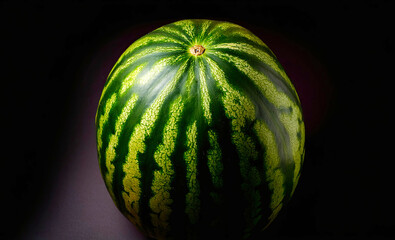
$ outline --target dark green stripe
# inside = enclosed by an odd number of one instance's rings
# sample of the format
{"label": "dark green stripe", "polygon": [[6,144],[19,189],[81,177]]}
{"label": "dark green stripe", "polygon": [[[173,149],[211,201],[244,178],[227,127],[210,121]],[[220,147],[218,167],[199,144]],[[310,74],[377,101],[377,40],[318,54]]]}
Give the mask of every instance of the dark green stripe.
{"label": "dark green stripe", "polygon": [[[138,88],[134,88],[128,92],[124,95],[131,95],[134,93],[136,93],[141,97],[136,101],[133,114],[131,114],[125,122],[124,127],[119,137],[119,142],[129,143],[130,138],[133,132],[136,125],[140,122],[143,115],[145,111],[152,103],[160,93],[162,89],[157,89],[154,91],[150,91],[150,94],[145,94],[145,92]],[[122,167],[118,167],[114,171],[113,190],[116,197],[116,201],[117,205],[121,210],[122,212],[126,212],[124,200],[122,197],[123,185],[123,179],[125,176]],[[117,155],[113,162],[117,166],[121,166],[125,163],[126,157],[128,153],[128,144],[120,144],[116,147],[115,151]],[[164,71],[164,75],[160,76],[158,80],[164,85],[168,84],[175,75],[177,70],[178,69],[174,67]],[[120,100],[122,101],[118,101],[119,105],[123,106],[124,101]],[[144,172],[141,171],[142,176],[141,180],[145,179]],[[143,197],[144,192],[144,188],[141,188]],[[116,116],[120,114],[119,110],[118,113],[113,115]],[[146,204],[142,204],[141,207]],[[137,157],[140,159],[140,156]]]}
{"label": "dark green stripe", "polygon": [[[111,82],[111,85],[115,86],[115,88],[119,88],[119,82],[124,80],[128,73],[135,69],[136,66],[138,66],[144,62],[149,61],[153,63],[151,59],[155,59],[159,60],[168,57],[172,56],[176,57],[184,53],[181,51],[173,51],[171,52],[155,52],[142,56],[127,67],[119,72],[117,76]],[[133,51],[122,58],[116,65],[114,69],[110,74],[108,77],[104,87],[104,88],[108,87],[105,93],[107,96],[108,92],[117,91],[117,89],[109,90],[110,86],[107,87],[108,84],[110,84],[109,80],[111,79],[116,71],[116,69],[120,67],[124,64],[125,64],[128,59],[132,57],[132,55],[137,54],[142,51],[143,51],[150,47],[146,47],[142,48],[137,48],[137,52]]]}
{"label": "dark green stripe", "polygon": [[[207,135],[208,128],[207,124],[204,117],[203,118],[203,113],[199,113],[199,117],[196,119],[197,133],[196,141],[197,143],[197,179],[199,183],[200,189],[200,193],[198,197],[200,201],[200,215],[198,220],[199,228],[204,229],[209,229],[212,215],[206,213],[210,213],[216,210],[213,208],[212,201],[209,195],[210,191],[208,186],[212,185],[211,184],[211,180],[209,170],[207,166],[206,153],[209,147],[208,141],[208,133]],[[201,103],[201,97],[199,96],[197,100],[197,103],[199,111],[203,112],[203,107]],[[203,233],[198,237],[201,238],[209,233]]]}
{"label": "dark green stripe", "polygon": [[[213,120],[212,125],[216,132],[218,143],[221,149],[225,149],[222,153],[223,170],[222,174],[223,180],[223,185],[222,189],[214,189],[210,181],[207,186],[208,190],[207,193],[210,194],[215,191],[218,193],[220,199],[227,200],[219,207],[213,200],[212,196],[210,196],[210,204],[214,209],[208,209],[219,213],[219,219],[212,219],[212,221],[217,223],[218,225],[215,232],[225,232],[230,234],[226,236],[219,235],[214,237],[221,239],[241,239],[242,234],[241,230],[243,225],[244,219],[242,208],[245,204],[244,194],[241,187],[242,179],[240,171],[239,160],[237,151],[232,142],[232,132],[231,121],[227,119],[223,102],[221,97],[223,94],[221,90],[219,90],[214,80],[209,64],[204,59],[204,63],[206,67],[207,83],[211,100],[211,111]],[[206,175],[209,180],[211,175]],[[207,157],[205,163],[207,167]],[[213,229],[211,225],[208,229]],[[223,231],[218,231],[219,229],[223,229]]]}
{"label": "dark green stripe", "polygon": [[196,21],[191,21],[191,24],[190,24],[192,27],[194,36],[188,36],[191,38],[191,42],[193,39],[197,39],[197,38],[199,35],[199,25],[198,21],[194,20]]}
{"label": "dark green stripe", "polygon": [[[231,134],[232,132],[231,121],[227,119],[223,102],[221,97],[223,94],[215,82],[209,65],[207,61],[203,59],[205,66],[208,91],[211,101],[211,106],[212,121],[211,125],[217,134],[217,140],[220,147],[223,151],[221,160],[223,165],[223,170],[222,174],[223,184],[222,188],[218,189],[214,188],[212,182],[208,183],[207,187],[207,191],[210,196],[210,212],[214,211],[218,213],[218,218],[211,219],[213,223],[217,224],[215,229],[217,233],[222,232],[226,232],[231,233],[227,236],[223,236],[221,235],[215,236],[215,239],[229,239],[238,236],[237,239],[241,238],[241,228],[244,218],[240,207],[245,205],[244,199],[242,198],[243,192],[241,186],[242,181],[237,150],[234,146],[231,140],[232,139]],[[207,165],[207,156],[204,161]],[[214,229],[211,225],[208,229]],[[210,178],[209,174],[206,178]]]}
{"label": "dark green stripe", "polygon": [[166,121],[169,117],[170,104],[174,99],[174,95],[172,92],[166,99],[161,107],[157,121],[157,124],[155,124],[149,137],[146,138],[145,142],[151,144],[146,144],[146,151],[138,155],[139,162],[139,166],[141,174],[141,187],[142,193],[141,197],[139,201],[140,210],[139,215],[143,226],[150,226],[146,230],[150,229],[152,225],[151,216],[152,211],[149,204],[150,200],[154,195],[152,188],[151,189],[154,176],[154,172],[158,170],[162,170],[157,164],[154,160],[154,154],[158,147],[161,143],[163,138],[163,131],[166,125]]}
{"label": "dark green stripe", "polygon": [[285,127],[280,121],[277,108],[266,98],[264,94],[260,92],[258,88],[254,87],[253,81],[233,65],[224,61],[218,57],[210,53],[209,57],[216,62],[224,72],[229,84],[234,88],[241,91],[254,103],[256,110],[256,118],[263,121],[274,134],[279,153],[281,169],[284,173],[285,179],[284,188],[288,198],[293,186],[294,164],[289,135]]}
{"label": "dark green stripe", "polygon": [[[171,56],[174,54],[163,54],[163,53],[151,58],[142,58],[119,73],[119,74],[112,82],[108,87],[102,98],[104,100],[109,98],[114,92],[119,92],[121,83],[127,76],[127,75],[143,62],[148,62],[142,70],[137,76],[137,78],[143,74],[147,73],[152,67],[156,62],[156,60],[162,58]],[[138,101],[145,101],[145,104],[151,103],[147,100],[153,101],[153,99],[149,99],[148,96],[151,95],[151,96],[159,94],[160,88],[152,88],[148,90],[143,87],[134,86],[134,88],[129,90],[123,97],[121,101],[117,99],[113,107],[119,109],[115,112],[110,112],[109,116],[118,116],[121,112],[123,106],[132,93],[136,93],[140,96]],[[163,84],[163,87],[170,79],[162,77],[164,78],[154,79],[148,84],[152,85],[157,84]],[[103,114],[105,110],[105,101],[100,103],[98,110],[99,114]],[[168,67],[161,72],[158,76],[164,75],[174,70],[174,68]],[[140,112],[146,107],[143,104],[139,109],[135,111]],[[115,125],[115,121],[113,117],[108,119],[113,121],[112,127],[113,129]],[[103,126],[103,131],[108,127],[108,123]],[[108,144],[108,141],[106,145],[103,144],[104,149]],[[104,135],[104,131],[102,136],[108,136],[109,134]],[[149,91],[149,95],[145,93]],[[114,131],[112,128],[112,134]]]}
{"label": "dark green stripe", "polygon": [[279,65],[278,61],[273,53],[268,47],[257,43],[245,37],[238,35],[233,35],[231,36],[222,40],[224,41],[220,41],[216,42],[216,44],[235,43],[245,43],[251,46],[264,52],[270,56],[274,59],[277,65]]}
{"label": "dark green stripe", "polygon": [[[210,100],[210,110],[212,115],[211,130],[212,128],[217,135],[217,139],[220,133],[219,129],[224,125],[223,118],[225,115],[224,106],[220,97],[222,93],[216,84],[214,79],[210,71],[210,66],[206,59],[202,58],[202,60],[206,70],[205,73],[207,81],[207,85],[208,93]],[[223,189],[214,188],[213,183],[209,185],[211,192],[218,192],[219,194],[223,194]],[[227,150],[221,148],[221,153]],[[226,123],[230,126],[230,122]],[[208,159],[205,160],[208,161]]]}
{"label": "dark green stripe", "polygon": [[[188,46],[192,44],[192,40],[185,32],[182,28],[183,27],[179,26],[173,24],[169,24],[165,26],[167,27],[174,30],[179,32],[180,35],[183,35],[188,39],[187,44]],[[175,34],[168,32],[167,32],[168,34],[173,36]],[[183,43],[184,42],[187,40],[183,38],[180,38],[183,39]]]}
{"label": "dark green stripe", "polygon": [[[246,230],[243,232],[243,236],[249,235],[252,230],[256,224],[259,217],[261,213],[263,203],[261,198],[261,194],[254,194],[261,189],[257,188],[254,183],[254,179],[244,179],[242,185],[242,195],[240,195],[243,201],[242,205],[247,210],[242,214],[247,214],[250,221],[248,222],[243,222],[244,226],[241,228]],[[245,129],[243,127],[243,133],[247,136],[251,137],[254,143],[255,149],[258,153],[258,159],[262,159],[260,160],[250,161],[251,167],[256,167],[260,174],[260,179],[264,179],[263,173],[263,169],[264,161],[262,161],[263,157],[263,150],[259,143],[258,139],[254,132],[252,127],[254,122],[247,120]],[[225,108],[220,100],[218,96],[222,95],[216,87],[211,75],[208,75],[207,78],[213,80],[209,81],[210,83],[210,92],[212,92],[212,98],[217,100],[211,105],[217,105],[212,109],[213,114],[218,113],[220,109],[224,110]],[[219,116],[213,116],[213,119],[217,120],[216,126],[220,127],[223,123],[217,121],[222,118]],[[250,189],[249,194],[245,195],[246,189]],[[264,199],[266,204],[271,199]],[[206,66],[209,67],[207,61],[205,61]],[[226,149],[224,152],[228,151],[229,148],[221,148]],[[238,170],[240,174],[240,166],[238,165]],[[245,169],[248,171],[251,169]],[[231,136],[228,137],[231,139]],[[234,154],[238,154],[237,152]],[[232,146],[234,148],[236,147]]]}
{"label": "dark green stripe", "polygon": [[[122,59],[118,65],[120,66],[134,55],[136,55],[140,53],[149,49],[161,48],[166,47],[183,48],[184,46],[176,42],[154,41],[156,42],[147,43],[146,45],[143,45],[133,49],[133,50],[124,55]],[[142,56],[145,57],[149,56],[156,53],[152,53]],[[180,52],[178,52],[178,54],[183,54]],[[152,34],[151,32],[150,35]]]}
{"label": "dark green stripe", "polygon": [[[198,105],[199,97],[195,94],[188,93],[184,85],[187,79],[185,77],[185,81],[181,84],[180,89],[185,104],[183,116],[180,121],[179,130],[179,134],[177,138],[177,143],[174,156],[175,170],[175,182],[178,182],[174,185],[174,196],[173,211],[170,221],[173,225],[178,227],[171,232],[176,236],[176,239],[185,239],[192,232],[196,230],[196,226],[191,226],[190,223],[189,217],[186,212],[186,196],[189,191],[187,180],[187,167],[184,158],[184,154],[187,150],[187,146],[185,144],[187,141],[187,128],[192,125],[195,120],[198,120],[200,112]],[[197,86],[197,81],[194,81],[191,87],[192,91],[200,91]],[[190,63],[189,67],[195,68],[195,59],[190,57]],[[190,71],[186,68],[186,75]],[[197,181],[200,181],[199,177]]]}
{"label": "dark green stripe", "polygon": [[[296,92],[288,82],[277,72],[273,69],[266,63],[261,61],[256,57],[245,52],[240,50],[226,49],[218,49],[217,51],[229,54],[237,57],[245,61],[254,69],[265,74],[265,75],[274,85],[279,92],[283,92],[290,100],[298,105],[300,104]],[[277,65],[280,66],[277,60],[276,62]],[[253,82],[251,86],[255,86]]]}
{"label": "dark green stripe", "polygon": [[119,72],[117,76],[110,83],[109,81],[115,71],[115,68],[112,73],[107,79],[107,81],[104,87],[107,87],[106,91],[103,94],[101,102],[99,104],[98,110],[98,114],[103,114],[104,112],[105,102],[102,102],[110,97],[115,92],[120,91],[121,82],[137,67],[144,63],[148,62],[147,63],[136,77],[137,78],[142,75],[146,73],[150,70],[157,60],[173,56],[175,57],[181,54],[178,52],[167,53],[159,52],[160,53],[150,54],[142,57],[137,60],[126,68]]}
{"label": "dark green stripe", "polygon": [[[158,146],[162,143],[163,137],[163,132],[168,120],[170,116],[170,109],[171,103],[180,93],[180,89],[175,87],[175,90],[168,95],[161,106],[159,114],[155,124],[149,137],[146,138],[145,143],[151,143],[146,145],[146,151],[139,155],[139,165],[142,176],[141,179],[141,183],[142,195],[140,199],[140,211],[139,213],[143,226],[150,226],[152,227],[151,215],[152,211],[148,203],[153,196],[152,188],[153,176],[154,172],[161,169],[154,160],[154,154]],[[177,84],[178,85],[184,84],[187,74],[185,71],[183,75]],[[181,62],[175,67],[177,71],[184,62]],[[175,194],[174,192],[170,192],[170,198],[172,199]],[[170,159],[174,160],[174,156],[170,156]],[[175,181],[173,179],[172,183],[173,185]],[[174,166],[174,162],[172,162],[173,168]],[[180,133],[179,131],[177,137]],[[177,171],[174,172],[177,174]],[[189,65],[189,61],[187,64]]]}
{"label": "dark green stripe", "polygon": [[166,31],[166,29],[158,29],[151,33],[149,34],[156,34],[164,36],[175,40],[184,44],[179,46],[184,47],[189,46],[189,42],[188,42],[183,38],[178,35],[175,34],[171,32]]}
{"label": "dark green stripe", "polygon": [[222,22],[216,21],[212,21],[205,33],[204,35],[201,35],[201,38],[202,40],[207,38],[211,37],[213,33],[211,31],[216,27],[218,27],[216,26]]}
{"label": "dark green stripe", "polygon": [[[197,98],[196,101],[195,110],[197,130],[197,136],[196,140],[197,144],[197,178],[199,179],[200,191],[200,195],[199,197],[201,206],[200,211],[203,213],[209,213],[214,211],[212,199],[211,201],[210,196],[210,186],[212,185],[211,181],[210,174],[207,164],[207,158],[206,154],[209,148],[208,135],[208,128],[207,122],[204,116],[204,109],[200,84],[202,80],[200,72],[202,71],[199,64],[202,58],[194,58],[195,62],[194,71],[195,69],[196,87],[196,94]],[[206,227],[202,227],[206,229],[209,227],[212,220],[210,215],[204,215],[202,214],[199,219],[200,223]]]}
{"label": "dark green stripe", "polygon": [[202,34],[202,30],[203,22],[202,20],[196,20],[192,21],[194,22],[194,30],[195,38],[197,42],[200,42],[202,38],[201,39]]}
{"label": "dark green stripe", "polygon": [[[107,121],[103,124],[102,129],[102,136],[101,134],[102,146],[100,150],[99,148],[101,158],[99,162],[100,167],[103,178],[105,179],[105,175],[108,171],[107,167],[106,166],[106,150],[108,146],[110,139],[111,134],[115,133],[115,125],[116,119],[109,117]],[[117,106],[116,101],[117,103],[117,99],[115,100],[116,102],[112,105],[114,106],[110,109],[109,116],[113,116],[114,112],[120,109],[122,109],[122,106]],[[103,101],[103,102],[100,109],[102,110],[100,114],[104,114],[105,109],[106,101]],[[107,100],[107,98],[104,99]],[[99,119],[100,121],[100,116]]]}
{"label": "dark green stripe", "polygon": [[[187,132],[187,128],[191,123],[190,117],[193,113],[194,110],[193,105],[195,104],[194,99],[189,99],[188,100],[184,87],[177,88],[183,96],[184,106],[184,110],[178,126],[179,131],[177,136],[176,143],[174,151],[173,158],[174,177],[171,194],[173,201],[172,207],[173,211],[170,217],[169,221],[171,226],[177,226],[177,229],[171,229],[175,239],[184,239],[187,234],[188,217],[185,212],[186,206],[186,199],[185,197],[188,192],[187,182],[186,175],[186,165],[184,159],[184,154],[187,149],[185,145],[187,141],[186,132]],[[181,82],[180,81],[180,86],[184,86],[187,78],[188,73],[188,69],[191,61],[190,60],[188,66],[186,69],[186,73]]]}

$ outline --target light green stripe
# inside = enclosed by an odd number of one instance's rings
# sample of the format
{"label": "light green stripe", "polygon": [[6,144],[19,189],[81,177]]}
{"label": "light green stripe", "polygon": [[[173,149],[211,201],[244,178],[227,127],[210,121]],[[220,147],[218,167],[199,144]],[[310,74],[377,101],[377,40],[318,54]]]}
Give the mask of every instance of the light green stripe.
{"label": "light green stripe", "polygon": [[205,71],[205,67],[201,59],[200,58],[198,59],[199,63],[199,68],[200,88],[201,98],[204,114],[204,116],[206,120],[209,125],[211,124],[212,118],[210,108],[210,98],[208,93],[207,82]]}
{"label": "light green stripe", "polygon": [[[206,51],[209,51],[209,49],[212,45],[216,43],[215,40],[222,34],[216,33],[218,34],[213,34],[214,31],[218,29],[216,27],[212,27],[207,33],[204,39],[202,39],[202,44],[200,44],[206,48]],[[208,21],[207,28],[213,23],[212,21]],[[206,32],[207,30],[203,31]],[[203,34],[202,35],[203,37]]]}
{"label": "light green stripe", "polygon": [[247,39],[253,42],[266,48],[270,51],[270,50],[266,44],[259,38],[253,34],[252,34],[246,29],[241,27],[239,31],[235,31],[231,33],[234,35],[236,35]]}
{"label": "light green stripe", "polygon": [[215,27],[222,29],[220,30],[225,31],[229,29],[230,28],[241,28],[239,29],[243,28],[239,25],[229,22],[221,22]]}
{"label": "light green stripe", "polygon": [[[283,92],[278,91],[274,85],[264,74],[259,72],[254,69],[245,61],[237,57],[224,53],[216,52],[220,58],[232,62],[236,67],[250,78],[262,93],[264,93],[265,97],[279,109],[283,109],[286,111],[279,111],[279,119],[285,128],[289,136],[292,155],[295,162],[294,177],[293,181],[294,183],[293,190],[295,189],[299,175],[305,138],[304,131],[304,124],[299,124],[298,119],[302,119],[302,115],[300,107],[294,102]],[[297,135],[300,131],[301,135],[301,140],[299,140]],[[286,110],[288,109],[293,109],[290,111]]]}
{"label": "light green stripe", "polygon": [[258,152],[256,151],[254,143],[251,138],[242,132],[235,131],[232,135],[232,139],[238,151],[240,159],[240,168],[241,174],[243,178],[246,182],[249,182],[249,180],[253,179],[255,180],[250,182],[254,186],[255,186],[259,185],[261,181],[259,175],[256,175],[252,176],[251,173],[255,173],[254,174],[258,173],[257,169],[251,165],[250,161],[248,160],[256,160],[258,155]]}
{"label": "light green stripe", "polygon": [[114,103],[115,103],[116,97],[116,93],[114,93],[106,102],[104,108],[104,114],[100,116],[99,120],[99,125],[97,131],[97,142],[99,155],[99,159],[102,159],[100,158],[100,154],[102,147],[103,143],[102,138],[103,128],[104,124],[108,121],[109,115],[110,110],[111,110]]}
{"label": "light green stripe", "polygon": [[261,217],[260,213],[261,205],[261,199],[260,192],[255,188],[261,184],[261,178],[259,172],[257,168],[251,164],[251,161],[255,161],[258,157],[258,153],[256,150],[255,145],[252,139],[244,133],[236,131],[232,133],[232,140],[237,150],[240,161],[239,163],[241,176],[243,181],[241,187],[243,191],[245,196],[249,203],[244,211],[244,215],[246,222],[246,227],[244,231],[245,237],[249,236],[251,233],[251,231],[255,226]]}
{"label": "light green stripe", "polygon": [[[212,46],[213,47],[217,45],[216,41],[219,37],[224,36],[224,33],[231,38],[236,35],[237,36],[243,37],[251,41],[267,48],[267,45],[259,38],[246,29],[236,24],[231,23],[227,22],[221,22],[214,28],[209,32],[208,37],[206,43],[210,45],[210,50]],[[231,32],[227,30],[231,28],[233,28]],[[212,34],[213,31],[216,31],[215,34]],[[217,29],[219,28],[220,30]]]}
{"label": "light green stripe", "polygon": [[154,63],[154,64],[149,71],[147,71],[144,75],[140,76],[139,77],[137,85],[144,85],[155,79],[158,79],[159,73],[160,75],[163,71],[163,70],[167,68],[171,65],[178,61],[178,58],[173,57],[175,56],[171,56],[169,57],[161,58],[161,59]]}
{"label": "light green stripe", "polygon": [[152,186],[153,196],[149,202],[150,207],[153,213],[150,214],[152,223],[154,227],[155,236],[159,237],[160,236],[165,237],[166,233],[169,229],[169,223],[168,221],[172,210],[170,206],[173,201],[170,197],[171,183],[172,177],[174,173],[170,157],[174,150],[176,138],[177,138],[177,125],[183,109],[182,97],[180,95],[170,107],[170,116],[168,122],[167,122],[163,132],[163,142],[158,147],[154,154],[154,158],[156,162],[161,170],[154,171],[154,176]]}
{"label": "light green stripe", "polygon": [[185,45],[185,43],[171,37],[163,35],[164,34],[155,34],[151,35],[149,34],[142,37],[137,40],[131,45],[130,45],[122,55],[122,57],[129,54],[131,52],[136,49],[140,47],[147,46],[149,47],[150,44],[157,43],[176,43],[181,45],[181,46]]}
{"label": "light green stripe", "polygon": [[122,95],[135,84],[137,75],[138,75],[147,64],[148,63],[143,63],[143,64],[137,67],[132,71],[130,72],[126,78],[122,81],[121,86],[120,94]]}
{"label": "light green stripe", "polygon": [[282,201],[284,197],[284,188],[283,186],[285,177],[281,171],[280,166],[280,159],[276,142],[274,134],[269,129],[263,121],[257,121],[254,125],[254,129],[259,139],[261,145],[266,147],[264,158],[264,164],[267,168],[266,175],[266,179],[269,183],[269,188],[272,192],[270,206],[272,213],[269,218],[270,222],[274,220],[278,213],[281,209],[282,205]]}
{"label": "light green stripe", "polygon": [[[186,34],[185,36],[185,33],[181,31],[179,31],[175,29],[168,26],[164,26],[160,28],[160,30],[164,30],[162,31],[167,32],[173,34],[177,36],[179,36],[185,40],[189,45],[190,41],[190,40]],[[185,44],[186,43],[182,44],[185,45]]]}
{"label": "light green stripe", "polygon": [[198,219],[199,215],[200,207],[200,202],[199,198],[200,190],[199,183],[197,179],[197,126],[196,121],[192,125],[187,127],[187,140],[186,144],[188,149],[184,154],[184,158],[186,163],[186,175],[188,191],[186,195],[186,207],[185,211],[188,216],[191,223],[196,223]]}
{"label": "light green stripe", "polygon": [[223,183],[222,174],[223,169],[221,149],[218,143],[217,135],[213,130],[209,130],[208,133],[210,148],[207,153],[208,159],[208,165],[214,187],[218,188],[222,187]]}
{"label": "light green stripe", "polygon": [[[302,162],[302,158],[304,149],[305,135],[304,123],[299,124],[297,118],[301,119],[301,114],[299,109],[295,106],[291,112],[280,113],[279,118],[283,124],[289,136],[290,144],[291,149],[293,158],[295,164],[294,175],[293,183],[294,183],[291,194],[293,193],[297,184],[301,166]],[[301,135],[301,140],[298,139],[298,133],[302,134]]]}
{"label": "light green stripe", "polygon": [[123,182],[124,190],[122,194],[124,199],[126,209],[134,216],[132,222],[141,227],[141,222],[138,215],[139,211],[139,200],[141,195],[140,180],[141,176],[138,161],[138,154],[145,152],[145,138],[150,134],[159,114],[160,109],[165,99],[175,88],[175,87],[185,70],[187,61],[178,69],[175,77],[170,82],[159,95],[154,102],[146,111],[142,117],[141,122],[136,125],[131,137],[128,145],[129,149],[123,169],[125,175]]}
{"label": "light green stripe", "polygon": [[193,92],[191,92],[192,86],[195,82],[195,75],[194,68],[192,67],[190,67],[188,71],[188,75],[185,86],[183,90],[185,91],[188,97],[189,98],[190,98],[196,94]]}
{"label": "light green stripe", "polygon": [[[263,62],[268,65],[281,76],[282,76],[290,87],[295,91],[295,90],[290,80],[286,74],[280,67],[276,62],[274,58],[267,53],[246,43],[221,43],[223,44],[218,44],[210,48],[211,50],[216,49],[230,49],[244,52],[257,58],[262,62]],[[235,57],[228,54],[223,53],[216,51],[214,52],[217,54],[221,54],[228,57],[233,61],[236,63],[240,61],[241,59]]]}
{"label": "light green stripe", "polygon": [[127,102],[121,113],[118,118],[115,125],[115,134],[111,134],[109,144],[106,150],[106,156],[105,158],[106,162],[106,167],[108,171],[105,175],[105,182],[110,194],[114,200],[113,186],[112,188],[113,175],[115,168],[115,167],[112,162],[115,158],[116,154],[115,149],[117,147],[120,134],[123,128],[123,126],[135,104],[138,98],[138,96],[134,94]]}
{"label": "light green stripe", "polygon": [[210,66],[214,79],[224,94],[223,93],[222,100],[225,108],[225,112],[228,118],[232,119],[232,130],[240,132],[245,125],[246,120],[254,121],[255,117],[255,108],[253,103],[239,92],[231,87],[227,81],[224,72],[220,68],[217,63],[209,58],[206,59]]}
{"label": "light green stripe", "polygon": [[248,121],[254,121],[255,117],[255,107],[251,101],[239,92],[231,88],[229,84],[226,81],[225,75],[216,63],[208,58],[208,62],[212,70],[213,74],[212,74],[216,82],[220,87],[224,94],[222,98],[226,115],[233,121],[231,122],[232,128],[232,141],[236,147],[240,161],[240,170],[243,181],[242,188],[247,199],[251,199],[251,206],[248,207],[244,213],[247,224],[247,231],[253,228],[259,219],[260,197],[259,192],[254,189],[261,183],[259,172],[255,167],[251,165],[250,161],[256,161],[258,154],[254,142],[251,138],[243,132],[247,120]]}
{"label": "light green stripe", "polygon": [[206,32],[209,27],[211,26],[212,22],[213,21],[208,20],[204,20],[201,25],[201,32],[199,37],[199,41],[202,43],[200,43],[203,47],[205,44],[205,39],[201,39],[204,37],[205,37]]}
{"label": "light green stripe", "polygon": [[196,39],[195,33],[194,30],[195,29],[194,22],[190,20],[180,20],[182,21],[175,22],[174,25],[181,27],[183,30],[187,35],[186,40],[187,38],[189,42],[190,40],[191,39]]}
{"label": "light green stripe", "polygon": [[[148,48],[138,53],[133,55],[129,58],[121,65],[119,65],[115,70],[114,68],[114,73],[112,74],[110,79],[107,80],[108,82],[104,88],[103,91],[103,95],[111,84],[114,79],[116,79],[119,73],[123,70],[127,68],[134,63],[134,62],[143,57],[154,53],[160,53],[158,52],[166,53],[170,53],[175,51],[182,50],[182,48],[180,47],[157,47],[155,48]],[[120,59],[124,57],[125,53],[120,57]]]}
{"label": "light green stripe", "polygon": [[218,38],[224,36],[224,31],[226,34],[226,30],[233,27],[237,27],[240,28],[240,26],[232,23],[226,22],[221,22],[214,27],[209,33],[207,38],[205,41],[206,44],[210,46],[215,45],[216,42]]}
{"label": "light green stripe", "polygon": [[265,74],[256,70],[246,61],[235,56],[218,51],[214,51],[220,58],[224,60],[232,63],[235,67],[246,75],[256,85],[260,92],[262,92],[266,98],[278,108],[286,108],[290,107],[295,108],[299,108],[284,92],[278,91],[276,87],[273,82],[269,80]]}

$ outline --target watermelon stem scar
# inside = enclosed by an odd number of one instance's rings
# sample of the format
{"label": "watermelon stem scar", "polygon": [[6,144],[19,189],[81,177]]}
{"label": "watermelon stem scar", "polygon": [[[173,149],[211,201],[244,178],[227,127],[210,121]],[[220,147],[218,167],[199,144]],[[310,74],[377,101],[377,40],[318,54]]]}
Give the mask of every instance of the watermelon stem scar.
{"label": "watermelon stem scar", "polygon": [[196,56],[202,55],[205,51],[205,48],[203,46],[199,45],[194,45],[194,46],[190,48],[190,53]]}

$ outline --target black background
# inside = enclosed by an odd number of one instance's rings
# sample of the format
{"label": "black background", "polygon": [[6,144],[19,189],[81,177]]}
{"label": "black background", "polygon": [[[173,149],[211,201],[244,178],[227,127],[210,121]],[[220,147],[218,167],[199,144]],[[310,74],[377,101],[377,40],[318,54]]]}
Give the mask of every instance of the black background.
{"label": "black background", "polygon": [[[89,77],[99,56],[109,58],[100,71],[107,72],[126,47],[139,37],[164,24],[183,19],[198,18],[224,20],[240,24],[262,38],[276,54],[294,83],[301,99],[306,119],[306,154],[302,177],[293,199],[265,235],[269,239],[331,239],[390,238],[395,236],[394,157],[390,154],[394,146],[393,123],[394,103],[392,96],[394,77],[394,3],[389,1],[317,1],[313,2],[285,1],[209,1],[197,0],[192,3],[177,1],[104,2],[60,1],[53,3],[38,1],[8,1],[0,3],[1,91],[2,144],[1,159],[1,238],[8,239],[18,238],[39,239],[28,229],[35,228],[36,219],[53,197],[54,179],[69,167],[67,157],[77,143],[74,137],[85,111],[83,101],[89,101],[94,106],[105,80]],[[78,230],[65,228],[60,231],[73,231],[74,239],[93,239],[86,232],[95,230],[82,228]],[[88,89],[97,89],[93,97],[86,96]],[[78,147],[84,146],[84,141],[78,141]],[[114,53],[105,55],[109,50],[116,49]],[[125,239],[118,236],[111,239]]]}

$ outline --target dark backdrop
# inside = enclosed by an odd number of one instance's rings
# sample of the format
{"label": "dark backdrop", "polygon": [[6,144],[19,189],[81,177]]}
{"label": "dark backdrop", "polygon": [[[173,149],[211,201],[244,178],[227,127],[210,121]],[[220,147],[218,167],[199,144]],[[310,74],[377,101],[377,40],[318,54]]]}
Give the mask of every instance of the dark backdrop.
{"label": "dark backdrop", "polygon": [[1,97],[2,138],[1,163],[1,239],[144,239],[116,209],[106,191],[99,173],[95,148],[94,116],[101,91],[108,73],[119,56],[133,41],[161,25],[186,18],[204,18],[230,21],[244,26],[260,37],[274,51],[296,87],[302,103],[306,127],[306,158],[301,179],[292,201],[263,236],[267,239],[358,239],[362,238],[383,239],[394,237],[395,220],[393,167],[395,160],[391,153],[394,142],[392,130],[394,102],[392,98],[394,59],[394,3],[389,1],[318,1],[305,3],[297,1],[212,1],[196,0],[193,4],[180,1],[101,2],[97,1],[48,2],[40,1],[5,1],[0,3]]}

